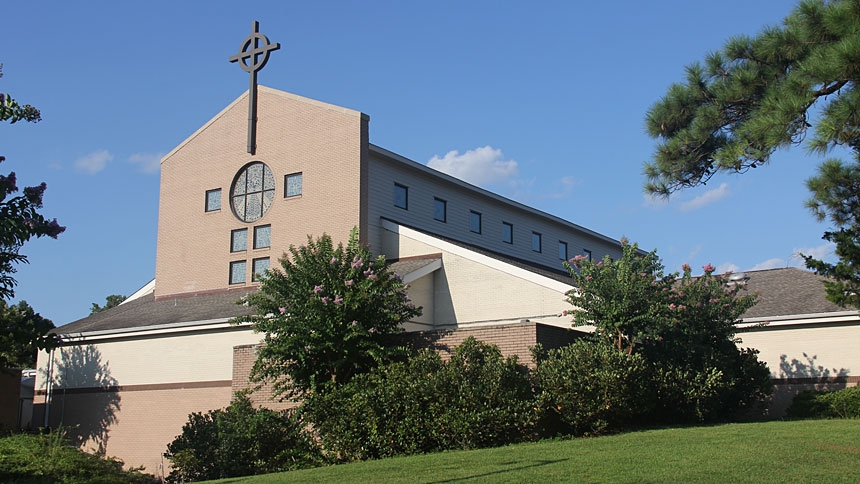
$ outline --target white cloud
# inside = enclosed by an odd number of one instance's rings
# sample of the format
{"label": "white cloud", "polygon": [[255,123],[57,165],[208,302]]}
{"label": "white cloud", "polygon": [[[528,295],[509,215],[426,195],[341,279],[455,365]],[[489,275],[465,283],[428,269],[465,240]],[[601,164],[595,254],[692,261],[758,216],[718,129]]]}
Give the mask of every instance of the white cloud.
{"label": "white cloud", "polygon": [[688,254],[687,259],[687,260],[692,261],[701,250],[702,248],[702,244],[699,244],[695,247],[694,247],[692,251]]}
{"label": "white cloud", "polygon": [[740,271],[740,267],[735,264],[730,262],[725,263],[721,264],[717,267],[716,273],[723,274],[728,272],[732,272],[732,273]]}
{"label": "white cloud", "polygon": [[518,176],[517,162],[513,160],[504,160],[501,150],[487,146],[469,150],[462,154],[455,150],[450,151],[441,158],[437,155],[432,157],[426,164],[430,167],[476,185],[491,184]]}
{"label": "white cloud", "polygon": [[792,262],[797,264],[798,267],[805,267],[805,263],[801,255],[807,256],[811,256],[816,259],[821,260],[834,259],[836,243],[829,242],[820,246],[795,249],[792,258]]}
{"label": "white cloud", "polygon": [[111,162],[114,157],[108,150],[99,150],[79,158],[74,161],[74,165],[75,169],[92,174],[98,173],[104,169],[107,163]]}
{"label": "white cloud", "polygon": [[722,183],[718,188],[710,190],[691,200],[681,203],[679,207],[681,211],[686,212],[698,209],[704,206],[720,200],[730,194],[727,183]]}
{"label": "white cloud", "polygon": [[759,263],[754,266],[748,270],[754,271],[759,270],[763,270],[786,267],[786,260],[779,258],[772,258],[765,261]]}
{"label": "white cloud", "polygon": [[565,176],[554,183],[554,190],[557,185],[559,188],[544,195],[542,198],[555,199],[561,199],[570,197],[573,193],[574,187],[579,183],[573,176]]}
{"label": "white cloud", "polygon": [[155,173],[159,171],[160,167],[160,161],[163,156],[163,153],[135,153],[128,157],[128,162],[137,165],[142,172],[147,173]]}
{"label": "white cloud", "polygon": [[665,207],[669,204],[669,199],[666,197],[659,196],[647,193],[643,193],[643,205],[646,207],[656,209],[661,209]]}

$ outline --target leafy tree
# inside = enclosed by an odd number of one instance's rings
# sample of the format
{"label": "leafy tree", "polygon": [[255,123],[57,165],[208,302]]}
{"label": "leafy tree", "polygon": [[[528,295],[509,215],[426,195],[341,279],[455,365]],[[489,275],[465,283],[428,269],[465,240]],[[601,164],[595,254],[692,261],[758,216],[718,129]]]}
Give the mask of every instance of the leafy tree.
{"label": "leafy tree", "polygon": [[11,368],[35,368],[37,352],[42,349],[47,349],[56,345],[57,341],[56,335],[47,333],[55,327],[52,322],[34,311],[24,300],[15,305],[9,306],[6,301],[0,299],[0,370]]}
{"label": "leafy tree", "polygon": [[815,123],[808,147],[814,152],[824,153],[836,147],[850,148],[854,161],[846,166],[836,159],[824,162],[818,176],[807,182],[813,196],[808,204],[820,219],[828,217],[836,224],[837,230],[825,233],[824,238],[836,243],[840,263],[833,266],[806,256],[807,266],[837,281],[828,285],[829,298],[840,304],[858,304],[856,296],[860,278],[856,269],[860,262],[860,228],[857,224],[860,146],[860,6],[855,0],[808,0],[802,2],[784,21],[782,26],[767,28],[755,37],[741,36],[730,39],[722,49],[707,56],[703,65],[696,62],[688,67],[686,83],[672,85],[665,96],[648,111],[646,121],[648,133],[660,141],[651,162],[645,166],[647,192],[667,196],[678,189],[703,185],[718,172],[741,173],[768,162],[775,150],[803,143]]}
{"label": "leafy tree", "polygon": [[819,220],[824,220],[829,217],[838,230],[824,232],[823,239],[836,243],[835,251],[840,261],[833,264],[804,255],[807,267],[830,278],[825,284],[828,299],[842,306],[852,306],[860,308],[860,160],[848,166],[836,160],[829,160],[820,165],[818,175],[807,181],[807,185],[814,197],[806,203]]}
{"label": "leafy tree", "polygon": [[273,381],[276,394],[292,397],[318,391],[330,384],[343,385],[354,376],[406,354],[406,348],[393,343],[391,337],[401,331],[400,325],[419,315],[422,311],[413,305],[406,294],[407,287],[397,274],[393,273],[382,255],[374,259],[367,247],[358,243],[358,229],[353,229],[347,247],[340,244],[335,248],[330,237],[325,234],[315,241],[309,237],[307,245],[289,248],[290,257],[282,257],[280,270],[270,270],[261,279],[259,291],[246,297],[246,303],[254,308],[257,314],[233,319],[234,323],[250,322],[255,331],[266,334],[251,375],[253,379]]}
{"label": "leafy tree", "polygon": [[[14,297],[15,279],[10,275],[16,272],[14,264],[27,262],[27,257],[19,252],[24,243],[34,237],[48,236],[55,238],[66,229],[55,220],[49,220],[37,211],[42,208],[42,201],[46,186],[45,182],[33,187],[25,187],[22,194],[13,196],[18,190],[15,172],[11,172],[8,176],[0,175],[0,300]],[[19,104],[7,94],[0,94],[0,121],[9,121],[13,124],[19,121],[37,122],[41,119],[40,112],[32,106]],[[0,163],[4,162],[6,157],[0,156]]]}
{"label": "leafy tree", "polygon": [[106,310],[117,306],[126,300],[128,296],[120,295],[110,295],[106,297],[106,302],[104,306],[100,306],[96,303],[92,303],[91,311],[90,315],[92,315]]}
{"label": "leafy tree", "polygon": [[[663,273],[663,266],[655,252],[640,255],[637,246],[624,243],[622,257],[614,262],[608,257],[596,263],[580,256],[573,258],[567,266],[577,288],[568,293],[568,301],[575,307],[572,311],[574,326],[593,325],[595,339],[625,353],[642,355],[652,368],[650,387],[655,405],[652,413],[658,421],[710,420],[730,417],[737,411],[755,404],[768,394],[772,386],[766,365],[757,360],[757,350],[738,349],[735,323],[756,301],[755,296],[741,294],[742,284],[730,283],[726,277],[714,274],[715,268],[708,263],[702,276],[692,277],[690,267],[685,265],[683,275]],[[627,363],[602,356],[608,362]],[[619,375],[628,370],[619,366]]]}

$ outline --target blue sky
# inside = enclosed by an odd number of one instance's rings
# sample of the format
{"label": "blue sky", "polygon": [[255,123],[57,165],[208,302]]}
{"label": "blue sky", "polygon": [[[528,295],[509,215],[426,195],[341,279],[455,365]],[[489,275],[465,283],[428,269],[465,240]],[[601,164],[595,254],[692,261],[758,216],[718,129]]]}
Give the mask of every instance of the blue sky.
{"label": "blue sky", "polygon": [[41,109],[43,122],[0,125],[0,153],[7,157],[0,170],[17,172],[20,187],[48,182],[43,213],[69,228],[58,240],[42,239],[28,243],[23,250],[32,263],[19,267],[17,295],[58,326],[88,315],[91,302],[103,303],[107,294],[130,294],[154,277],[159,183],[158,160],[247,89],[247,74],[229,62],[257,19],[262,33],[281,45],[260,75],[260,84],[369,113],[372,143],[614,238],[627,237],[647,250],[656,249],[670,272],[689,262],[695,269],[711,262],[723,271],[801,265],[797,251],[832,257],[832,250],[820,238],[829,225],[816,222],[802,204],[808,196],[804,183],[822,159],[800,147],[778,153],[770,164],[740,176],[717,176],[705,187],[679,193],[667,202],[650,200],[642,193],[642,167],[656,145],[644,132],[644,113],[675,82],[683,80],[684,68],[736,34],[753,34],[782,20],[794,6],[794,1],[518,2],[481,1],[219,2],[35,2],[14,0],[3,5],[4,26],[0,33],[1,91]]}

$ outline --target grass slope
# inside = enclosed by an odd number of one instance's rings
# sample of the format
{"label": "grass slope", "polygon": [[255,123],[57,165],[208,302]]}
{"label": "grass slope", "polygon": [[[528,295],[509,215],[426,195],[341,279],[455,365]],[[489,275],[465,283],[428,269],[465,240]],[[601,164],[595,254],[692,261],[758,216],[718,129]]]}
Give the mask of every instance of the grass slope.
{"label": "grass slope", "polygon": [[652,430],[598,438],[540,442],[490,449],[432,454],[364,462],[283,473],[212,481],[222,483],[261,484],[318,482],[335,483],[489,483],[601,482],[648,483],[673,482],[720,483],[728,482],[765,484],[770,483],[860,483],[860,420],[810,420],[805,421],[734,424],[706,427]]}

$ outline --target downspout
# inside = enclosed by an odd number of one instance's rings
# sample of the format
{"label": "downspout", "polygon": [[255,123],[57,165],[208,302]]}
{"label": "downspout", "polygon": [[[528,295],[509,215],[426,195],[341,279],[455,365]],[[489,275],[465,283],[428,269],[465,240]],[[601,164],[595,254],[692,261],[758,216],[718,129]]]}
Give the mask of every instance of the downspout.
{"label": "downspout", "polygon": [[49,428],[49,422],[51,402],[53,381],[54,352],[55,348],[50,349],[48,367],[46,373],[46,395],[44,407],[44,427]]}

